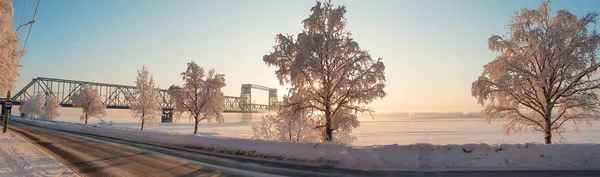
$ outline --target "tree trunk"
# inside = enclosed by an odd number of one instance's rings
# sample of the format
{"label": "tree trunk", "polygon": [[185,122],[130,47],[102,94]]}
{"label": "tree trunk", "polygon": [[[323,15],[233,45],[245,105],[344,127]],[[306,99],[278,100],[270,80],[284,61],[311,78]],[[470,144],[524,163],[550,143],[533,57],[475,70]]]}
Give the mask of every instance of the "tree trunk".
{"label": "tree trunk", "polygon": [[328,127],[326,127],[327,142],[328,141],[330,142],[333,141],[333,134],[332,136],[333,128],[332,130],[331,125],[330,123]]}
{"label": "tree trunk", "polygon": [[142,113],[142,117],[141,118],[142,122],[141,125],[141,129],[139,130],[143,131],[145,119],[144,120],[145,115],[146,114]]}
{"label": "tree trunk", "polygon": [[326,117],[326,126],[325,131],[326,137],[326,141],[331,142],[333,139],[332,133],[333,131],[331,127],[332,127],[331,122],[331,110],[329,105],[327,105],[326,108],[326,113],[325,111]]}
{"label": "tree trunk", "polygon": [[292,136],[291,121],[291,119],[289,123],[288,121],[288,134],[289,140],[293,140]]}
{"label": "tree trunk", "polygon": [[551,114],[551,109],[547,109],[549,110],[546,110],[545,122],[546,126],[544,130],[544,134],[545,144],[552,144],[552,134],[551,129],[552,131],[552,126],[551,121],[552,121],[551,117],[552,113]]}
{"label": "tree trunk", "polygon": [[[4,120],[3,129],[3,133],[6,133],[7,132],[8,124],[8,120],[10,116],[10,109],[6,109],[8,110],[5,110]],[[11,99],[10,98],[11,93],[9,89],[7,92],[7,99]],[[5,107],[1,108],[1,109],[5,109],[3,108]]]}
{"label": "tree trunk", "polygon": [[82,114],[82,116],[84,119],[84,125],[87,125],[87,121],[88,117],[86,113],[85,114],[85,110]]}
{"label": "tree trunk", "polygon": [[545,144],[552,144],[552,134],[549,126],[545,131],[544,129],[544,134]]}
{"label": "tree trunk", "polygon": [[196,114],[195,118],[195,122],[194,135],[198,134],[197,133],[198,127],[199,120],[198,122],[198,117]]}

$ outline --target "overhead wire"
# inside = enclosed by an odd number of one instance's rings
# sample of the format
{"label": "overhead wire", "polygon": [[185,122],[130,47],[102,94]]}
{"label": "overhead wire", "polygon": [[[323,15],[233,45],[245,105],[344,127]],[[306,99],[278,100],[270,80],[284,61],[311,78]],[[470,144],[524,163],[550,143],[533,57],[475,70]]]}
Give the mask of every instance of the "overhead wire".
{"label": "overhead wire", "polygon": [[25,19],[24,17],[26,9],[25,11],[26,6],[27,8],[27,2],[29,1],[25,0],[20,1],[24,3],[21,3],[21,15],[19,20],[19,24],[23,24]]}
{"label": "overhead wire", "polygon": [[[25,19],[24,16],[26,10],[25,9],[27,6],[27,0],[23,0],[21,4],[21,15],[19,20],[17,21],[19,22],[18,25],[19,25],[23,24]],[[21,36],[21,32],[19,31],[17,31],[17,35],[20,36]]]}
{"label": "overhead wire", "polygon": [[[29,27],[26,37],[25,42],[24,40],[23,46],[21,50],[25,50],[26,45],[32,28],[33,24],[35,23],[35,19],[37,12],[39,6],[40,0],[37,1],[39,2],[37,2],[35,10],[31,21],[30,20],[31,24],[30,23]],[[23,55],[22,54],[19,58],[19,62],[20,60],[21,59]]]}

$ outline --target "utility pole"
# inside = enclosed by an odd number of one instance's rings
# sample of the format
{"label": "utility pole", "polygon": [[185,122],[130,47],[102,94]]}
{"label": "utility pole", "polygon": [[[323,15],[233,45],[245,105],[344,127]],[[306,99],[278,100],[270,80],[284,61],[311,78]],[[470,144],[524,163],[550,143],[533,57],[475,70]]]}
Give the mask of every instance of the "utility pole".
{"label": "utility pole", "polygon": [[[1,109],[5,109],[3,132],[4,133],[8,132],[7,131],[8,125],[8,121],[10,114],[12,106],[12,101],[10,95],[11,97],[10,87],[9,90],[7,92],[7,101],[5,102],[5,106]],[[41,0],[38,0],[32,19],[32,20],[27,23],[21,25],[17,27],[18,28],[14,31],[17,32],[21,27],[28,26],[29,26],[29,30],[28,31],[27,36],[24,43],[22,47],[22,50],[24,50],[28,40],[30,32],[32,27],[35,22],[35,17],[37,13],[40,1]],[[19,63],[22,56],[21,54],[18,61],[19,61]]]}
{"label": "utility pole", "polygon": [[10,99],[11,93],[9,89],[7,92],[7,99],[3,108],[4,109],[5,109],[3,132],[4,133],[8,132],[7,131],[8,125],[8,120],[10,115],[11,107],[12,109],[12,104],[11,97]]}

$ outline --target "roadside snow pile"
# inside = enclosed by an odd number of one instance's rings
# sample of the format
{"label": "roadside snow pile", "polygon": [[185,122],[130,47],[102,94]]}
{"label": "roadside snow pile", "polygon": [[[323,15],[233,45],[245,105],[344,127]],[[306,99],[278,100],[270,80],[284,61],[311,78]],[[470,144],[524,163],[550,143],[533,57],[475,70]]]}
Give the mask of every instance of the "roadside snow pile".
{"label": "roadside snow pile", "polygon": [[218,136],[219,134],[218,133],[210,132],[197,132],[197,135],[202,136]]}
{"label": "roadside snow pile", "polygon": [[72,131],[117,138],[132,141],[182,147],[211,152],[286,162],[301,163],[307,165],[323,165],[362,170],[490,170],[521,170],[528,169],[549,170],[600,169],[600,144],[557,144],[553,145],[533,144],[503,144],[492,146],[485,144],[444,145],[417,144],[411,145],[396,145],[354,147],[337,144],[272,141],[189,135],[179,135],[164,133],[93,127],[20,119],[15,116],[14,121],[56,129]]}
{"label": "roadside snow pile", "polygon": [[0,176],[79,176],[58,161],[49,156],[38,149],[32,144],[15,135],[12,131],[5,133],[0,133]]}
{"label": "roadside snow pile", "polygon": [[104,127],[111,127],[113,126],[113,122],[112,120],[108,122],[104,121],[105,120],[100,119],[100,122],[98,124],[99,126]]}

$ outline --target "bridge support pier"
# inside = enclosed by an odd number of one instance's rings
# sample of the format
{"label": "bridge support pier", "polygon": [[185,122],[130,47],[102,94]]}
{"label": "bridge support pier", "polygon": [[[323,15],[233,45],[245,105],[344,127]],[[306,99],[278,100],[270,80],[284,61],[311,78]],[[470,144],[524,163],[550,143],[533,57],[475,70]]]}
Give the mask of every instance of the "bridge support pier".
{"label": "bridge support pier", "polygon": [[173,121],[173,110],[163,110],[162,112],[161,123],[172,123]]}
{"label": "bridge support pier", "polygon": [[250,113],[244,112],[246,113],[242,113],[242,122],[251,122],[252,118],[252,113]]}

